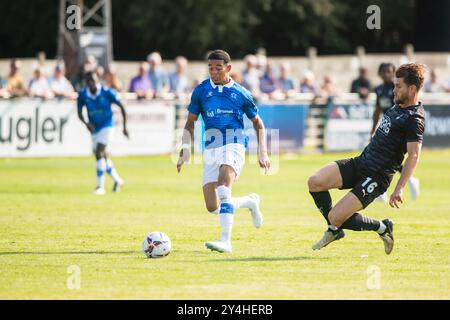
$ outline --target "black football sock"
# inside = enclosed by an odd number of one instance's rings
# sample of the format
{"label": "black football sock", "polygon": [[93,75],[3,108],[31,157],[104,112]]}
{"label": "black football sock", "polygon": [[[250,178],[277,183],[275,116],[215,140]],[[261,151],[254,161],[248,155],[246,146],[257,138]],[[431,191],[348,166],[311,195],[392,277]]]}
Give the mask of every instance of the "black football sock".
{"label": "black football sock", "polygon": [[369,218],[362,215],[358,213],[355,213],[349,218],[345,221],[341,227],[342,229],[346,229],[356,231],[377,231],[380,227],[380,221]]}
{"label": "black football sock", "polygon": [[331,224],[328,218],[329,212],[331,211],[332,207],[332,200],[329,192],[327,191],[323,191],[319,192],[310,192],[310,193],[314,200],[316,205],[326,220],[329,226]]}

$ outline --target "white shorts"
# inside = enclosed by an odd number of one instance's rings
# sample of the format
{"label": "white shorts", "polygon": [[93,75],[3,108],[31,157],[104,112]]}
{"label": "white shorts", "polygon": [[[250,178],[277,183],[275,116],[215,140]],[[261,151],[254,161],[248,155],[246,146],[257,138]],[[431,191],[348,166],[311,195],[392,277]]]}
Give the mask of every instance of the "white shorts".
{"label": "white shorts", "polygon": [[227,144],[218,148],[206,149],[203,154],[203,158],[204,166],[203,176],[202,180],[203,186],[209,183],[218,181],[219,171],[220,166],[224,164],[231,166],[234,170],[236,174],[236,181],[241,173],[244,166],[245,160],[245,147],[241,144],[235,143]]}
{"label": "white shorts", "polygon": [[110,144],[112,140],[114,133],[114,127],[106,127],[93,134],[92,133],[92,138],[94,153],[97,146],[97,144],[102,144],[106,146]]}

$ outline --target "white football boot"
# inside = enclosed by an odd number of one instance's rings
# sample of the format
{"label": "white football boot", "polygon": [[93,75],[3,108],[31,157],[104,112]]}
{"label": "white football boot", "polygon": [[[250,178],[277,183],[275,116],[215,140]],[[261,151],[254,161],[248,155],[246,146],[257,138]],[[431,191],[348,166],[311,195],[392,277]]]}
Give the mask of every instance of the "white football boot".
{"label": "white football boot", "polygon": [[260,210],[260,197],[258,194],[254,193],[249,195],[249,197],[253,200],[250,208],[249,209],[251,213],[253,219],[253,223],[256,228],[258,228],[262,227],[263,223],[263,216]]}
{"label": "white football boot", "polygon": [[206,248],[211,250],[212,251],[217,251],[221,253],[230,253],[232,252],[232,248],[231,243],[224,241],[212,241],[210,242],[206,242],[205,244]]}
{"label": "white football boot", "polygon": [[106,190],[104,188],[98,187],[92,192],[96,195],[104,195],[106,194]]}

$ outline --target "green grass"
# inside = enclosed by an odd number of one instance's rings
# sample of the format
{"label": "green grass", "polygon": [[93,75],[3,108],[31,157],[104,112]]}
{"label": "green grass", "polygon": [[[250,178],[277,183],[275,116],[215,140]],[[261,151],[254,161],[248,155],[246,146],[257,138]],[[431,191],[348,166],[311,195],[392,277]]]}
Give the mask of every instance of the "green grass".
{"label": "green grass", "polygon": [[[280,158],[279,173],[269,176],[260,175],[257,166],[247,165],[232,192],[237,196],[257,191],[261,196],[266,225],[257,231],[252,225],[250,214],[244,210],[237,211],[233,233],[233,255],[206,251],[204,242],[219,237],[218,217],[205,212],[201,190],[201,165],[186,166],[179,175],[168,157],[131,157],[114,159],[116,166],[127,183],[121,194],[109,193],[102,197],[90,194],[95,182],[94,160],[90,158],[53,159],[0,159],[0,299],[7,299],[256,299],[450,299],[449,267],[450,253],[450,151],[426,151],[423,155],[416,174],[421,180],[422,194],[418,201],[411,201],[408,188],[405,194],[406,201],[399,211],[379,202],[373,203],[363,214],[379,219],[389,217],[395,221],[396,246],[390,257],[384,254],[382,242],[375,233],[348,231],[347,237],[318,252],[311,251],[311,245],[322,236],[325,225],[306,188],[307,177],[320,167],[333,160],[355,154],[305,155]],[[173,250],[168,257],[161,259],[146,259],[141,251],[141,243],[146,233],[156,230],[163,231],[171,237]],[[73,264],[81,269],[81,288],[73,291],[67,287],[68,269]],[[380,289],[368,288],[373,266],[380,269]],[[332,191],[335,202],[344,191]],[[113,184],[107,180],[109,190]]]}

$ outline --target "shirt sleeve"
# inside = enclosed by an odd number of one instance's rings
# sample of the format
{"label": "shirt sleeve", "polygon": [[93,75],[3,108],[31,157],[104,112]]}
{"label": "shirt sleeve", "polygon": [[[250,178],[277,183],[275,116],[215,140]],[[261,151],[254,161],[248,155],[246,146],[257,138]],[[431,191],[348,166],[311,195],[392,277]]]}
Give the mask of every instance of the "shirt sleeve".
{"label": "shirt sleeve", "polygon": [[244,112],[246,115],[250,120],[257,116],[258,114],[258,108],[255,103],[253,98],[249,92],[245,93],[244,94]]}
{"label": "shirt sleeve", "polygon": [[111,103],[119,104],[121,101],[121,100],[116,90],[110,88],[109,90],[108,88],[108,95],[110,98]]}
{"label": "shirt sleeve", "polygon": [[406,132],[407,142],[422,142],[423,140],[423,136],[425,127],[423,118],[422,118],[418,116],[412,116],[407,120],[406,125]]}
{"label": "shirt sleeve", "polygon": [[202,89],[200,85],[198,85],[194,90],[191,96],[191,100],[190,103],[188,107],[188,111],[193,114],[198,115],[200,114],[201,110],[201,98],[200,100]]}

